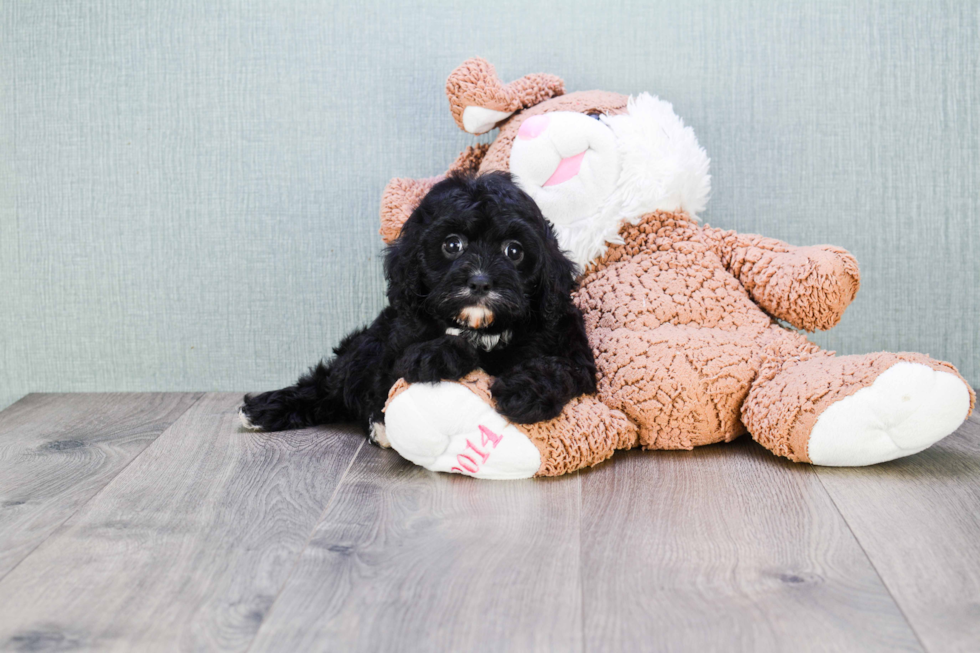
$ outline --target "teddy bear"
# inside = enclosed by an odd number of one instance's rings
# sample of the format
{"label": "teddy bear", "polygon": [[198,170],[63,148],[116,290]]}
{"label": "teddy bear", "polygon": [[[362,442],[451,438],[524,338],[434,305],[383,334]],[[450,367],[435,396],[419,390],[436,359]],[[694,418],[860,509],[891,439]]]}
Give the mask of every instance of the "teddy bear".
{"label": "teddy bear", "polygon": [[[793,246],[771,238],[713,228],[698,221],[710,191],[709,158],[669,103],[645,92],[633,97],[605,91],[565,92],[563,80],[550,74],[531,74],[504,85],[489,62],[475,57],[451,72],[446,87],[452,117],[461,130],[476,135],[500,129],[492,142],[467,147],[448,172],[506,171],[534,199],[555,230],[561,245],[582,270],[573,300],[583,313],[597,368],[598,393],[573,399],[554,420],[528,425],[512,424],[494,411],[488,375],[478,371],[458,381],[414,385],[398,380],[389,395],[380,443],[426,469],[490,479],[510,479],[561,475],[600,463],[620,449],[674,450],[733,440],[746,432],[769,451],[796,462],[833,466],[870,465],[918,453],[954,431],[972,412],[976,395],[953,365],[916,353],[877,353],[839,357],[809,341],[803,333],[835,327],[859,288],[859,265],[848,251],[832,245]],[[390,243],[426,191],[442,177],[418,180],[398,178],[386,185],[381,206],[381,236]]]}

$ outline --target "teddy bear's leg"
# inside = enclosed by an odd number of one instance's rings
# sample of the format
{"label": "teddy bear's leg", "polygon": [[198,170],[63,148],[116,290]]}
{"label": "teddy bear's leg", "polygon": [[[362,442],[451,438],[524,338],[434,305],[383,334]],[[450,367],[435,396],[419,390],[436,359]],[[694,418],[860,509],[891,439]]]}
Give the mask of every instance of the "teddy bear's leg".
{"label": "teddy bear's leg", "polygon": [[954,431],[969,415],[976,399],[973,391],[952,365],[915,353],[882,353],[840,357],[814,348],[807,352],[793,356],[771,358],[765,362],[742,407],[742,420],[754,438],[775,453],[796,461],[831,466],[858,466],[875,464],[918,453]]}
{"label": "teddy bear's leg", "polygon": [[409,385],[400,380],[393,389],[386,408],[385,425],[387,442],[404,458],[433,471],[454,472],[486,479],[512,479],[564,474],[605,460],[617,449],[636,446],[636,429],[623,414],[609,409],[594,396],[580,397],[571,401],[559,416],[549,421],[531,425],[513,425],[493,410],[490,392],[490,379],[484,373],[474,373],[460,381]]}

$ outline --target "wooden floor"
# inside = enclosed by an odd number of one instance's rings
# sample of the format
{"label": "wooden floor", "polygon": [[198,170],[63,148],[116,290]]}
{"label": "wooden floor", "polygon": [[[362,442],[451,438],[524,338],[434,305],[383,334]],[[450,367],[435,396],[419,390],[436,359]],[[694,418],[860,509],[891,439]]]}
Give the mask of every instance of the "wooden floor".
{"label": "wooden floor", "polygon": [[627,651],[980,650],[980,421],[975,417],[956,433],[923,454],[868,469],[820,469],[776,459],[749,439],[687,452],[629,452],[586,472],[557,479],[495,482],[429,473],[373,446],[353,427],[255,435],[237,427],[238,394],[30,395],[0,414],[0,650],[441,651]]}

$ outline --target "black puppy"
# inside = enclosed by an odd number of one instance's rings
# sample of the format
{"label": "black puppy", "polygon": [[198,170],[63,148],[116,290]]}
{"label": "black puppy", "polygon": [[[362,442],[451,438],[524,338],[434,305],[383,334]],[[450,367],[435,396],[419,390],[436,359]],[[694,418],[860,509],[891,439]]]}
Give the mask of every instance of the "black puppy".
{"label": "black puppy", "polygon": [[576,274],[575,265],[562,254],[552,229],[533,200],[503,172],[474,177],[452,176],[436,184],[405,223],[398,239],[387,248],[385,262],[389,304],[367,329],[356,330],[340,343],[331,362],[316,365],[293,386],[245,398],[240,417],[246,426],[270,431],[355,420],[368,428],[372,440],[384,421],[383,409],[390,389],[399,376],[412,383],[457,380],[479,367],[496,378],[491,388],[499,412],[515,423],[531,423],[554,418],[572,397],[596,391],[594,359],[586,335],[582,316],[571,300]]}

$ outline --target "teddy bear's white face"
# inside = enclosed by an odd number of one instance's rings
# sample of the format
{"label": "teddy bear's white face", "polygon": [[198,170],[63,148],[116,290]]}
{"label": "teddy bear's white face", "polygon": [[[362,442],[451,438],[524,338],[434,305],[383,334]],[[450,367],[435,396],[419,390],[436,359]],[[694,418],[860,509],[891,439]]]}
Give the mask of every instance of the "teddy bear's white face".
{"label": "teddy bear's white face", "polygon": [[619,229],[624,222],[634,222],[647,213],[657,210],[683,210],[695,217],[703,209],[709,192],[708,158],[691,129],[684,125],[669,103],[645,93],[629,100],[625,114],[593,116],[575,112],[552,112],[530,117],[523,122],[513,143],[509,164],[516,181],[538,204],[544,216],[554,225],[560,244],[583,269],[593,260],[604,253],[608,243],[620,242]]}
{"label": "teddy bear's white face", "polygon": [[593,217],[615,188],[619,172],[619,159],[616,140],[610,128],[599,114],[592,116],[575,112],[553,112],[530,117],[522,123],[512,148],[510,160],[510,170],[519,184],[537,203],[545,217],[557,227],[568,227],[579,221]]}

